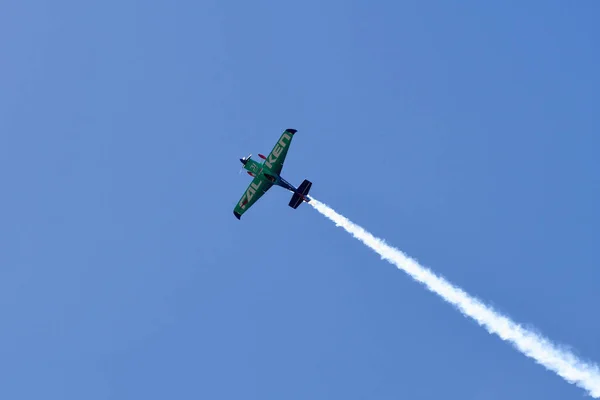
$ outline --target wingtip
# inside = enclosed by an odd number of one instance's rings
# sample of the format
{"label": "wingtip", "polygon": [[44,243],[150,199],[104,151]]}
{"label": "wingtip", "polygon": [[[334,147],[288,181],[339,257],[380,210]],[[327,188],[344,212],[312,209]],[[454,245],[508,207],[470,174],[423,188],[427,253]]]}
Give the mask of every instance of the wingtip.
{"label": "wingtip", "polygon": [[233,211],[233,213],[238,220],[240,220],[241,216],[241,214],[240,214],[235,211]]}

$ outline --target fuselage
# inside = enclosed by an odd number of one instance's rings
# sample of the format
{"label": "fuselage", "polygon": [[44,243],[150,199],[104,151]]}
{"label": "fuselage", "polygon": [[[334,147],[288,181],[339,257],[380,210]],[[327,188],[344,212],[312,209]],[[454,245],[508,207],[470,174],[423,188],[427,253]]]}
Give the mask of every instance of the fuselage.
{"label": "fuselage", "polygon": [[244,167],[252,177],[260,177],[264,176],[268,180],[275,185],[281,186],[282,187],[293,192],[297,192],[297,189],[278,174],[269,169],[264,163],[260,163],[250,158],[240,159]]}

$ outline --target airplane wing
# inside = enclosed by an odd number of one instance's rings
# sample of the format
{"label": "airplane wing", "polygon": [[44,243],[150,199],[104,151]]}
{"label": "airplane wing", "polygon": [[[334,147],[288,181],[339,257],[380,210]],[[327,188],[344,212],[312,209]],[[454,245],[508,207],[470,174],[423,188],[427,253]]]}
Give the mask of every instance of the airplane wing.
{"label": "airplane wing", "polygon": [[293,136],[297,131],[296,129],[286,129],[278,141],[269,155],[265,160],[264,165],[272,171],[278,174],[280,174],[290,145],[292,140]]}
{"label": "airplane wing", "polygon": [[240,219],[241,215],[245,212],[265,193],[274,185],[263,176],[261,177],[255,177],[250,184],[236,206],[233,212],[236,218]]}

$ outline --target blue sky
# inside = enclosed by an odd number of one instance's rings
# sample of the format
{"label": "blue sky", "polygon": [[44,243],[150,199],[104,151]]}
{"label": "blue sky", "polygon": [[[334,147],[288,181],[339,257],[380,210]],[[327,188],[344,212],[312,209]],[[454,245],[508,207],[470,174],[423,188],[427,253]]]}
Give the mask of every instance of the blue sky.
{"label": "blue sky", "polygon": [[8,399],[332,399],[580,399],[583,392],[539,366],[464,317],[309,208],[288,208],[289,194],[276,187],[238,221],[231,211],[251,179],[239,173],[241,156],[268,152],[284,128],[298,128],[283,174],[296,185],[306,178],[314,182],[311,194],[484,301],[592,361],[600,362],[599,284],[600,162],[598,19],[600,5],[593,1],[476,2],[314,1],[106,1],[93,4],[74,1],[6,1],[0,8],[0,222],[0,397]]}

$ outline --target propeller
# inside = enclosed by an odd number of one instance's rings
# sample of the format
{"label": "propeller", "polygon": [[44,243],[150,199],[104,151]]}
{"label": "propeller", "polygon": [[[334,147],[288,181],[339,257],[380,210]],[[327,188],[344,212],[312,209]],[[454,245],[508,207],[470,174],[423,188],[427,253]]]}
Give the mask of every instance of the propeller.
{"label": "propeller", "polygon": [[[249,154],[248,156],[241,159],[242,160],[246,161],[250,159],[252,155],[253,154]],[[244,167],[243,165],[238,174],[239,175],[240,175],[244,169]]]}

